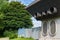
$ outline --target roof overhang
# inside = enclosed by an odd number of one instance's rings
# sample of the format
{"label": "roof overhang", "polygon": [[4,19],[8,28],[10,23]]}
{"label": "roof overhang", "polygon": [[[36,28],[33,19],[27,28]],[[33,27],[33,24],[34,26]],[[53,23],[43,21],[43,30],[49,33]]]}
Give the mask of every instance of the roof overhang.
{"label": "roof overhang", "polygon": [[58,11],[58,7],[60,4],[57,3],[60,3],[60,1],[54,0],[39,0],[37,1],[34,3],[34,2],[30,4],[30,5],[26,7],[26,11],[27,9],[29,13],[30,11],[30,14],[38,20],[42,20],[54,18],[59,15],[57,11]]}
{"label": "roof overhang", "polygon": [[32,3],[25,7],[25,9],[26,9],[35,4],[41,0],[36,0],[32,2]]}

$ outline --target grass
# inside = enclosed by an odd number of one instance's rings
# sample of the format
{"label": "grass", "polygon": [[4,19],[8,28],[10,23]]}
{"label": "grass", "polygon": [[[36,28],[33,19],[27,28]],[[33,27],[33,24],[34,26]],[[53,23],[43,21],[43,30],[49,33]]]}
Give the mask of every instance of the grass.
{"label": "grass", "polygon": [[14,39],[9,39],[12,40],[35,40],[32,38],[16,38]]}

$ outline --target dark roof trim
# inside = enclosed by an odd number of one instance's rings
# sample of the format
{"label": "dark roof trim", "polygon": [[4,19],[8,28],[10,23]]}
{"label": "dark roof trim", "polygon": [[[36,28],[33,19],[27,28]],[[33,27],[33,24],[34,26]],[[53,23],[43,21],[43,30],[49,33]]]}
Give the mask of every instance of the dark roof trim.
{"label": "dark roof trim", "polygon": [[35,4],[41,0],[36,0],[32,2],[32,3],[25,7],[25,9],[26,9],[31,6]]}

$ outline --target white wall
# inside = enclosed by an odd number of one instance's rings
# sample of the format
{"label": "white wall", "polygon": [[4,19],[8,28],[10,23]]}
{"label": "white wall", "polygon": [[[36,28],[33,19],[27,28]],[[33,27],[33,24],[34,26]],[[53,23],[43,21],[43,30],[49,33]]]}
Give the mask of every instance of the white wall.
{"label": "white wall", "polygon": [[40,31],[42,30],[38,29],[32,29],[32,38],[37,39],[41,38],[40,37]]}
{"label": "white wall", "polygon": [[[44,40],[45,38],[46,40],[53,40],[54,39],[54,40],[60,40],[60,18],[52,19],[47,21],[48,30],[47,30],[47,36],[44,37],[44,36],[42,36],[42,34],[43,32],[41,31],[40,35],[41,35],[40,40]],[[56,24],[56,35],[54,37],[51,37],[49,34],[50,33],[50,23],[52,20],[54,20]],[[43,28],[43,23],[44,21],[42,21],[42,28]],[[43,29],[42,30],[43,30]]]}
{"label": "white wall", "polygon": [[56,24],[56,34],[55,38],[60,38],[60,18],[56,19],[55,18]]}
{"label": "white wall", "polygon": [[25,29],[26,37],[28,37],[28,38],[32,36],[32,29]]}

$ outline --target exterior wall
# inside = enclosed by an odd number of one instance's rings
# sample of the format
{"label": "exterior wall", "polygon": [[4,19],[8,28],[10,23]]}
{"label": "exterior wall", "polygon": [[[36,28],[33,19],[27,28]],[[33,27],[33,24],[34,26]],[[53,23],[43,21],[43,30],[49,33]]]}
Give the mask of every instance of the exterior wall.
{"label": "exterior wall", "polygon": [[25,29],[26,36],[24,36],[28,38],[32,36],[32,29]]}
{"label": "exterior wall", "polygon": [[41,38],[40,37],[40,35],[41,27],[35,27],[37,28],[33,28],[32,31],[32,38],[37,39]]}
{"label": "exterior wall", "polygon": [[18,32],[18,37],[27,37],[28,38],[32,36],[32,29],[27,29],[21,28],[23,29],[19,29]]}
{"label": "exterior wall", "polygon": [[25,37],[26,36],[25,29],[23,28],[21,29],[19,29],[18,32],[18,37]]}
{"label": "exterior wall", "polygon": [[55,38],[60,38],[60,17],[59,19],[55,19],[56,23],[56,34]]}
{"label": "exterior wall", "polygon": [[37,27],[29,29],[25,29],[23,28],[18,30],[18,37],[22,37],[29,38],[31,37],[35,39],[39,39],[40,37],[40,35],[41,27]]}
{"label": "exterior wall", "polygon": [[[52,19],[47,21],[47,36],[43,36],[42,34],[43,34],[42,30],[43,31],[43,22],[45,21],[42,21],[42,29],[41,33],[39,34],[41,35],[40,40],[60,40],[60,18],[56,18],[56,19]],[[50,22],[53,20],[55,21],[56,29],[56,35],[54,37],[50,36]]]}

